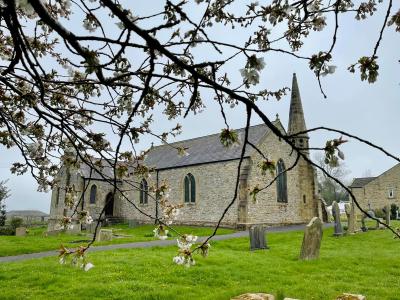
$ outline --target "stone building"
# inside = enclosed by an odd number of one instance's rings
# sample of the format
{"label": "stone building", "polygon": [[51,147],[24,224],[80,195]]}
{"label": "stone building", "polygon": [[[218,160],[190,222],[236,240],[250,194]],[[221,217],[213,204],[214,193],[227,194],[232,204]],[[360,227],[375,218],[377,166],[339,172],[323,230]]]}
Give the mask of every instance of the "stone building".
{"label": "stone building", "polygon": [[[150,186],[156,186],[163,181],[167,181],[171,189],[169,201],[184,204],[176,223],[195,225],[211,225],[215,224],[234,197],[238,168],[244,135],[244,128],[237,130],[239,143],[227,149],[219,141],[219,133],[174,143],[176,147],[182,146],[188,149],[188,156],[179,156],[176,150],[168,145],[155,146],[149,153],[145,161],[147,166],[156,168],[150,178],[132,178],[132,182],[140,183],[140,189],[128,193],[129,200],[143,212],[154,217],[160,213],[152,195],[146,193]],[[269,183],[274,176],[268,174],[264,177],[257,165],[263,159],[257,151],[247,145],[240,173],[238,197],[230,208],[222,222],[222,226],[244,228],[254,224],[265,224],[272,225],[306,223],[314,216],[319,215],[321,210],[317,198],[315,186],[315,170],[301,158],[293,169],[278,176],[277,180],[268,188],[258,193],[254,202],[248,191],[255,186],[263,187]],[[133,220],[143,223],[155,222],[137,210],[131,204],[117,196],[113,197],[113,186],[104,181],[99,174],[90,174],[89,168],[83,167],[72,175],[62,167],[59,177],[60,182],[59,186],[74,185],[75,189],[84,192],[81,209],[88,210],[95,219],[106,203],[105,216]],[[292,166],[296,160],[296,156],[288,145],[276,137],[264,124],[249,127],[249,140],[262,151],[268,154],[269,159],[276,162],[278,174]],[[306,127],[302,104],[295,73],[293,77],[288,129],[287,135],[305,131]],[[50,213],[53,221],[63,215],[65,193],[61,187],[53,189]],[[309,143],[309,135],[301,134],[292,139],[300,147],[308,148]],[[274,123],[282,132],[286,132],[277,115]],[[104,167],[103,175],[113,177],[111,168]],[[119,182],[121,188],[127,190],[125,183]]]}
{"label": "stone building", "polygon": [[352,183],[349,187],[359,203],[360,203],[361,207],[367,210],[370,209],[381,209],[388,205],[395,204],[400,207],[400,164],[398,164],[376,177],[354,178]]}

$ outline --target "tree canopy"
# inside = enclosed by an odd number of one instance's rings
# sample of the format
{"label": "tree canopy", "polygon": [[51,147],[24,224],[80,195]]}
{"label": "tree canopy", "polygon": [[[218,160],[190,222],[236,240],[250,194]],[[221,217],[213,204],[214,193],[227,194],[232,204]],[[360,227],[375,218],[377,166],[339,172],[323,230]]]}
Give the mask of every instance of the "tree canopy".
{"label": "tree canopy", "polygon": [[[166,1],[153,15],[135,15],[135,1],[95,0],[1,0],[0,5],[1,26],[0,33],[0,143],[9,148],[14,147],[20,152],[22,160],[13,164],[11,168],[15,174],[31,173],[38,182],[40,189],[45,190],[58,184],[54,179],[60,167],[60,159],[63,165],[75,168],[82,162],[101,172],[100,159],[112,163],[114,176],[101,175],[118,190],[117,180],[128,176],[128,164],[137,175],[146,176],[152,171],[142,163],[147,151],[138,151],[138,145],[144,136],[150,135],[166,143],[181,132],[180,118],[199,113],[204,109],[204,97],[212,97],[220,107],[221,117],[227,126],[221,130],[221,142],[228,147],[236,142],[237,137],[226,120],[226,107],[245,106],[248,130],[251,114],[258,115],[274,134],[292,147],[294,155],[318,167],[304,152],[276,127],[257,104],[264,100],[279,100],[289,89],[283,86],[279,90],[259,89],[260,73],[266,66],[264,58],[273,53],[304,61],[315,74],[321,93],[325,96],[321,77],[332,75],[337,67],[331,63],[342,15],[352,14],[356,23],[371,16],[379,9],[385,10],[377,40],[371,43],[371,49],[361,54],[357,61],[349,62],[349,71],[360,74],[360,79],[373,83],[378,79],[379,63],[378,59],[379,47],[385,31],[389,26],[400,32],[400,10],[394,11],[393,1],[311,0],[275,0],[264,3],[227,0]],[[298,54],[310,33],[324,31],[330,21],[334,26],[329,45],[315,45],[315,51],[308,55]],[[168,188],[167,184],[149,190],[155,193],[154,201],[159,201],[164,208],[164,217],[151,217],[168,226],[180,207],[175,207],[164,197]],[[335,164],[343,155],[339,148],[346,140],[339,137],[316,149],[324,152],[327,163]],[[230,43],[217,38],[213,32],[222,28],[226,35],[233,35],[240,27],[248,33],[245,39]],[[395,160],[400,160],[380,147],[343,131],[324,127],[307,130],[311,132],[328,130],[360,141],[383,152]],[[162,132],[155,125],[154,110],[160,110],[171,122],[171,128]],[[71,187],[63,187],[69,192],[68,203],[76,213],[80,199],[75,199]],[[261,167],[274,170],[275,166],[264,152],[265,162]],[[241,73],[240,81],[230,75],[229,70],[234,66]],[[177,153],[185,155],[187,148],[176,148]],[[132,189],[140,189],[140,182],[132,183]],[[80,220],[90,220],[86,214],[81,213]],[[235,195],[225,213],[236,199],[239,175]],[[163,235],[165,228],[160,227],[156,235]],[[246,130],[243,152],[248,143]],[[205,253],[207,241],[200,246]],[[338,178],[331,179],[343,186]],[[124,199],[129,202],[123,192],[119,191]]]}

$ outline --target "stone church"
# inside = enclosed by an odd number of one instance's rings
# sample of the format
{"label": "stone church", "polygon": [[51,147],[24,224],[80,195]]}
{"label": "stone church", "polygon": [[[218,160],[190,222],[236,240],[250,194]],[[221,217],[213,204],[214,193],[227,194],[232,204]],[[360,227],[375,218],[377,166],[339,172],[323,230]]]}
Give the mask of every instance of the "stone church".
{"label": "stone church", "polygon": [[[239,144],[226,148],[221,144],[218,134],[199,137],[174,143],[176,147],[183,146],[188,149],[189,156],[179,156],[175,149],[167,145],[155,146],[148,154],[145,164],[156,169],[150,178],[133,178],[136,182],[140,182],[141,190],[146,191],[149,187],[166,180],[171,188],[169,201],[184,204],[175,223],[191,225],[215,225],[224,210],[233,199],[238,165],[244,137],[244,129],[238,129]],[[247,146],[240,172],[239,194],[234,204],[229,210],[221,225],[227,227],[246,228],[254,224],[279,225],[286,224],[307,223],[313,216],[320,215],[321,210],[316,191],[315,170],[302,159],[298,163],[293,169],[280,175],[274,184],[259,193],[255,202],[249,194],[249,190],[257,185],[261,188],[270,182],[274,176],[268,174],[263,176],[257,166],[263,158],[252,148]],[[79,208],[89,211],[95,220],[106,203],[105,218],[118,218],[126,220],[134,220],[140,223],[153,223],[154,221],[140,213],[127,201],[117,196],[113,197],[113,186],[104,181],[99,174],[90,174],[89,169],[82,165],[80,170],[72,174],[61,167],[59,175],[59,186],[72,185],[79,192],[85,191]],[[290,167],[296,158],[287,144],[276,137],[264,124],[249,127],[249,140],[268,156],[272,160],[276,162],[277,174]],[[305,119],[296,76],[294,73],[292,85],[288,130],[288,135],[306,130]],[[147,193],[137,190],[128,193],[128,197],[140,210],[152,216],[159,216],[159,209],[152,197],[148,197]],[[65,191],[57,186],[52,193],[50,214],[53,222],[65,212],[64,203]],[[309,144],[309,136],[305,134],[295,137],[294,141],[298,146],[307,148]],[[274,124],[283,132],[287,132],[277,116]],[[111,168],[104,168],[103,174],[111,176],[112,172]],[[125,183],[120,182],[122,190]]]}

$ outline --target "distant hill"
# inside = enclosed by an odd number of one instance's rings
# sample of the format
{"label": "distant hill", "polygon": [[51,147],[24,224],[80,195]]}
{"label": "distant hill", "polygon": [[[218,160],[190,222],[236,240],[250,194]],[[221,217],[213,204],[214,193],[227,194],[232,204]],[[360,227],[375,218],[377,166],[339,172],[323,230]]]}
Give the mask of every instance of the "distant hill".
{"label": "distant hill", "polygon": [[7,218],[18,217],[48,217],[49,215],[41,211],[37,210],[14,210],[6,212],[6,214]]}

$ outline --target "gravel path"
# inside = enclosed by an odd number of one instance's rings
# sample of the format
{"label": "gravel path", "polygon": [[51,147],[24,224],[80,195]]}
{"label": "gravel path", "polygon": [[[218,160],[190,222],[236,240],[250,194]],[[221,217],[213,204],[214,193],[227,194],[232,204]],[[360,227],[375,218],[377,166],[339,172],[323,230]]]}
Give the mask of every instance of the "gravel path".
{"label": "gravel path", "polygon": [[[173,240],[158,240],[142,242],[138,242],[121,244],[116,244],[101,246],[97,246],[89,248],[88,252],[93,252],[120,249],[143,248],[147,248],[157,246],[168,246],[177,244],[175,238]],[[41,258],[59,255],[57,250],[50,251],[42,252],[12,256],[0,257],[0,263],[9,262],[22,261],[37,258]],[[273,227],[269,228],[267,232],[286,232],[290,231],[303,230],[305,225],[289,225],[287,226],[277,227]],[[243,237],[248,237],[248,231],[241,231],[230,234],[213,236],[213,240],[224,240]],[[207,237],[200,237],[199,240],[203,240]],[[331,224],[326,224],[325,226],[329,227]]]}

